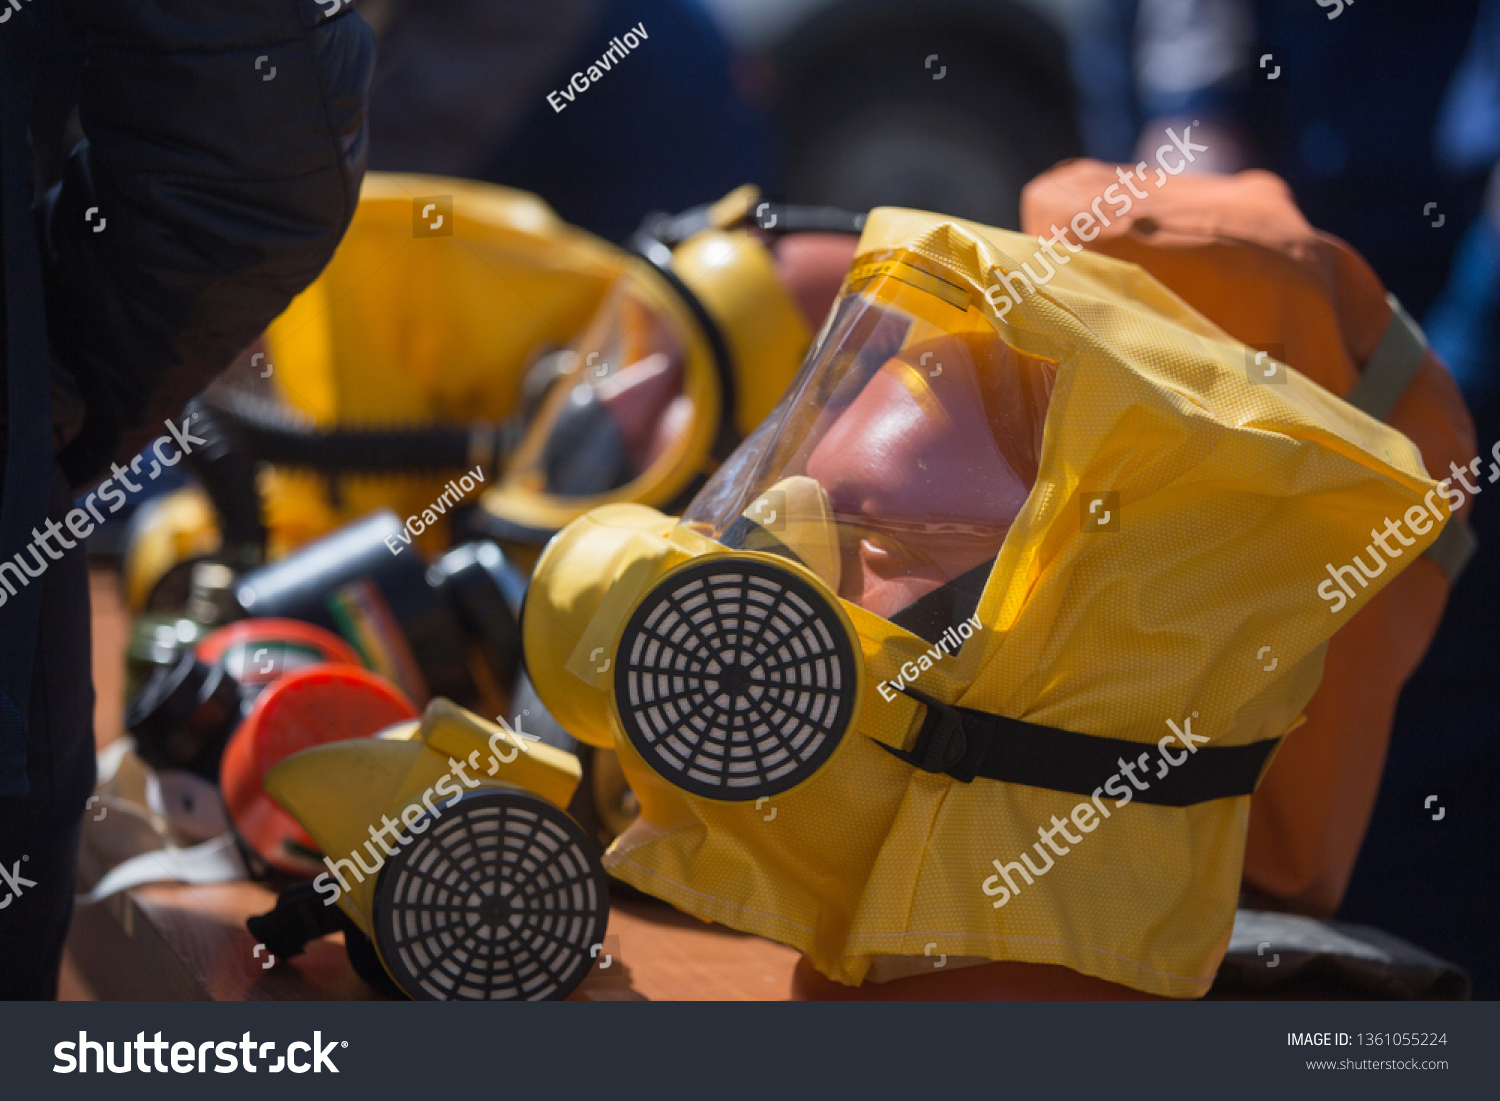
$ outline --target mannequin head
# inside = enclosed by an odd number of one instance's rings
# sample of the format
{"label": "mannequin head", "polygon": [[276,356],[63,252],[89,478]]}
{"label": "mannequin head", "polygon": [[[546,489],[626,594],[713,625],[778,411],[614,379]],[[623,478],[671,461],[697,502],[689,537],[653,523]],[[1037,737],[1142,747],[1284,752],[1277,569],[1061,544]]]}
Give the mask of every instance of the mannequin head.
{"label": "mannequin head", "polygon": [[835,420],[810,453],[806,472],[822,485],[840,527],[843,563],[839,595],[885,618],[996,556],[1035,479],[1047,399],[1050,393],[1051,364],[1023,357],[991,334],[967,333],[914,343],[886,361]]}

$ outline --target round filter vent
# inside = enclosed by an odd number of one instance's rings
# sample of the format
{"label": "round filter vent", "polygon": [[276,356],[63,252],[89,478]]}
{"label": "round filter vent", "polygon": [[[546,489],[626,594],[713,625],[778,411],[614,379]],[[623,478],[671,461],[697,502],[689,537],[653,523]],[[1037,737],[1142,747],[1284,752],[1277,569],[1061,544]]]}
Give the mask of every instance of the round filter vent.
{"label": "round filter vent", "polygon": [[614,694],[625,732],[645,760],[671,783],[696,795],[721,800],[753,800],[785,791],[809,778],[835,750],[853,717],[857,681],[854,649],[843,621],[825,594],[798,575],[756,558],[716,557],[671,574],[646,595],[625,628],[617,654]]}
{"label": "round filter vent", "polygon": [[375,938],[383,961],[405,993],[418,1000],[559,1000],[572,993],[593,966],[592,947],[603,942],[609,911],[607,880],[588,840],[568,816],[541,798],[523,792],[489,789],[465,795],[453,809],[426,816],[432,827],[398,848],[380,873],[375,900]]}

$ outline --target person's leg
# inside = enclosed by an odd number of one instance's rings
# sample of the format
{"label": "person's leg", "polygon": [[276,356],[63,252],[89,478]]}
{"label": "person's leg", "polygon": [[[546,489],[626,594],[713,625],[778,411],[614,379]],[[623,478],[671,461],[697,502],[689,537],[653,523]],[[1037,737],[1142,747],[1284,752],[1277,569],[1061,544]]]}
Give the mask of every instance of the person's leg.
{"label": "person's leg", "polygon": [[22,890],[0,914],[0,1000],[50,1000],[56,997],[60,960],[71,917],[80,827],[76,821],[59,836],[25,839],[7,833],[0,844],[7,876],[0,880],[0,903],[12,892],[12,879]]}
{"label": "person's leg", "polygon": [[[44,586],[38,642],[29,706],[27,762],[31,793],[23,797],[0,797],[0,1000],[55,998],[60,959],[72,911],[81,815],[95,779],[88,578],[86,552],[81,542],[67,550],[54,538],[48,543],[64,552],[37,581]],[[61,474],[54,477],[50,516],[60,523],[73,504]]]}

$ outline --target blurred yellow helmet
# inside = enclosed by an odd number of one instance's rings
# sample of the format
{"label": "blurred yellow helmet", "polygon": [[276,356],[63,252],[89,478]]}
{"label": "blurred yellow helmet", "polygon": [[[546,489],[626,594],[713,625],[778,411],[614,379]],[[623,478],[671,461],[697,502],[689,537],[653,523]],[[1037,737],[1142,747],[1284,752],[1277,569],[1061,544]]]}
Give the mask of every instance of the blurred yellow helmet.
{"label": "blurred yellow helmet", "polygon": [[570,347],[542,365],[541,397],[504,478],[483,497],[480,530],[513,546],[541,547],[555,532],[593,507],[634,501],[673,512],[688,501],[727,454],[772,410],[799,366],[813,335],[797,303],[782,281],[767,235],[804,231],[855,232],[864,218],[829,209],[788,207],[759,202],[755,189],[745,186],[710,207],[673,218],[650,219],[632,243],[637,254],[596,315]]}

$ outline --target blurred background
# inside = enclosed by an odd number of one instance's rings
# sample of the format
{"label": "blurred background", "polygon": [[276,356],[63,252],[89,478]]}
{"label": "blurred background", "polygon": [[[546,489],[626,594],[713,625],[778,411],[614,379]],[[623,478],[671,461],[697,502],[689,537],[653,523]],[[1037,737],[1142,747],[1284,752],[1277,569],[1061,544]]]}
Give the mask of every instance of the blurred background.
{"label": "blurred background", "polygon": [[[1120,162],[1158,144],[1164,126],[1194,123],[1196,140],[1212,147],[1193,170],[1271,169],[1288,181],[1309,222],[1352,243],[1423,326],[1469,398],[1483,455],[1500,436],[1494,316],[1500,288],[1500,188],[1493,181],[1500,140],[1500,2],[1472,0],[1416,5],[1314,0],[556,0],[542,6],[515,0],[367,0],[361,7],[382,39],[372,112],[372,168],[472,175],[538,193],[566,219],[619,242],[652,210],[684,210],[754,179],[768,196],[858,210],[894,203],[1016,228],[1021,186],[1062,158],[1083,155]],[[1490,627],[1500,606],[1500,508],[1486,493],[1472,517],[1482,548],[1453,593],[1440,637],[1404,695],[1380,801],[1341,917],[1386,928],[1470,968],[1478,997],[1500,997],[1500,868],[1491,851],[1500,816],[1492,785],[1500,775],[1500,664]],[[650,40],[558,113],[545,99],[638,21]],[[1448,810],[1439,823],[1422,807],[1434,793]]]}
{"label": "blurred background", "polygon": [[[651,216],[703,206],[750,181],[769,199],[862,212],[879,205],[910,206],[1017,229],[1022,187],[1061,160],[1082,155],[1122,164],[1150,158],[1170,125],[1210,148],[1188,171],[1270,170],[1286,180],[1310,224],[1352,243],[1422,326],[1466,395],[1484,462],[1500,437],[1496,312],[1500,290],[1500,0],[1453,0],[1425,5],[1327,0],[547,0],[359,0],[380,45],[370,109],[370,169],[483,180],[536,194],[564,220],[621,245]],[[1479,495],[1471,520],[1481,547],[1452,594],[1439,636],[1403,695],[1377,808],[1339,919],[1392,932],[1469,970],[1475,998],[1500,998],[1500,797],[1500,660],[1492,631],[1500,606],[1500,488]],[[614,47],[611,66],[595,78],[573,80]],[[637,25],[643,33],[623,57],[616,42]],[[1446,809],[1438,821],[1426,807],[1431,795]],[[100,701],[122,696],[101,682]]]}

